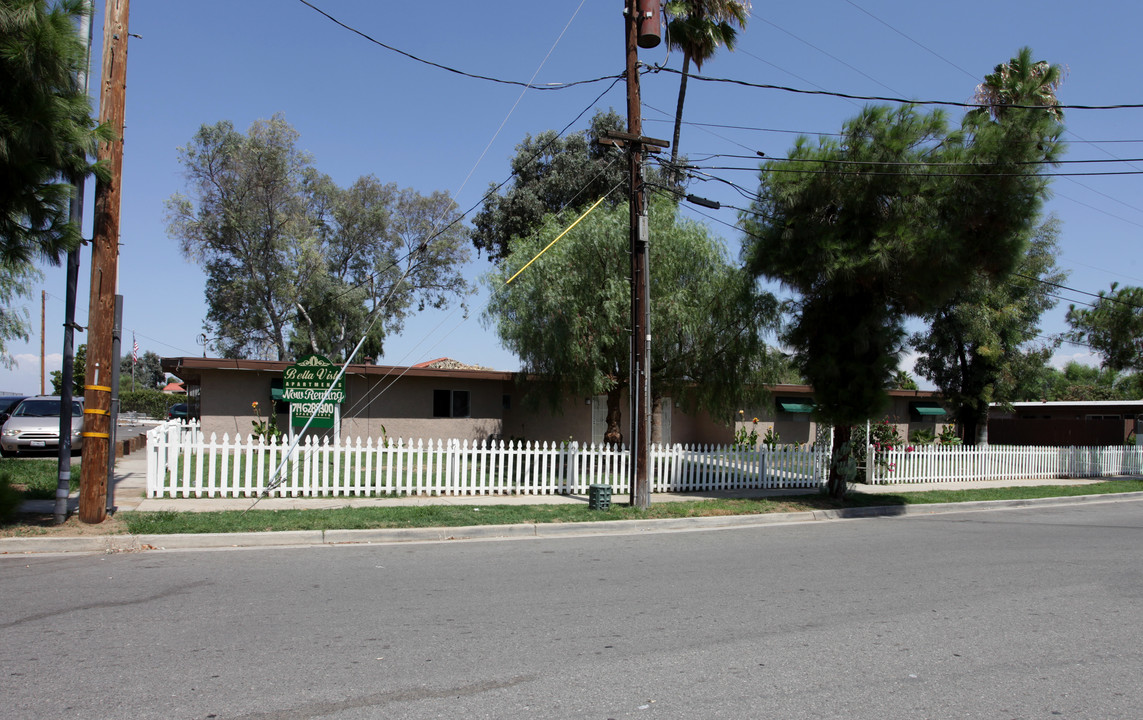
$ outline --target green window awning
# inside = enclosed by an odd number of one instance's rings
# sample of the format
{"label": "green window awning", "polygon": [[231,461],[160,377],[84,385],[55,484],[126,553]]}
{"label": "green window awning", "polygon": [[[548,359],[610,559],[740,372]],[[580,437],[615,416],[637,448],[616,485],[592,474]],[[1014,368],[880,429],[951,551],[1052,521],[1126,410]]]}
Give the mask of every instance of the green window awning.
{"label": "green window awning", "polygon": [[936,403],[910,403],[910,409],[919,415],[935,417],[947,415],[947,411],[942,407]]}
{"label": "green window awning", "polygon": [[780,399],[776,401],[777,408],[783,412],[801,414],[808,414],[813,412],[815,406],[812,401],[796,399]]}

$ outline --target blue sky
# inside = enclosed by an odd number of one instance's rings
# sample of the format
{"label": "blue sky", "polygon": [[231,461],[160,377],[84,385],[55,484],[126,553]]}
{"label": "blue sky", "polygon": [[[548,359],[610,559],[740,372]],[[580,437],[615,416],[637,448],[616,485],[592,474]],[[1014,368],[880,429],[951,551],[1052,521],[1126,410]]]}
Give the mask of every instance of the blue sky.
{"label": "blue sky", "polygon": [[[167,235],[163,201],[186,187],[175,153],[201,125],[227,119],[242,129],[279,111],[300,132],[300,146],[312,154],[315,166],[345,186],[365,173],[425,193],[447,190],[465,210],[476,207],[490,182],[505,181],[515,145],[527,134],[562,128],[582,113],[572,130],[584,129],[596,108],[625,112],[624,84],[594,83],[563,90],[538,91],[470,79],[413,61],[341,28],[298,0],[199,0],[194,3],[133,3],[128,67],[119,292],[125,296],[125,352],[134,335],[141,349],[165,356],[200,356],[205,303],[203,274]],[[734,53],[723,52],[701,69],[706,76],[804,89],[927,100],[969,101],[980,78],[1027,44],[1041,58],[1068,68],[1060,99],[1068,105],[1140,104],[1138,32],[1143,11],[1131,4],[1101,0],[1084,3],[987,2],[970,0],[951,5],[885,0],[805,0],[797,3],[758,3]],[[567,82],[617,75],[624,70],[622,0],[546,3],[503,0],[493,3],[312,0],[313,4],[379,41],[430,61],[473,73],[516,81]],[[694,161],[746,169],[711,171],[749,191],[757,189],[756,163],[716,155],[785,154],[797,133],[835,133],[863,102],[720,83],[690,82],[680,149]],[[1143,284],[1136,244],[1143,229],[1143,181],[1138,174],[1056,177],[1048,209],[1062,220],[1060,265],[1071,273],[1066,285],[1089,294],[1118,283]],[[520,365],[478,321],[486,293],[473,297],[467,320],[461,311],[433,312],[411,317],[402,336],[387,339],[384,364],[410,364],[442,356],[510,371]],[[1059,172],[1143,172],[1143,156],[1143,109],[1066,111],[1068,159],[1105,162],[1060,166]],[[64,283],[62,269],[44,267],[44,280],[25,302],[34,326],[32,341],[11,343],[19,367],[0,370],[0,391],[38,393],[40,378],[40,297],[47,291],[46,371],[60,368]],[[679,75],[663,72],[643,76],[644,135],[669,139]],[[703,219],[737,256],[736,211],[701,209]],[[695,181],[690,192],[742,208],[749,201],[725,183]],[[1067,302],[1091,300],[1083,293],[1060,291],[1066,300],[1043,318],[1044,335],[1063,331]],[[661,47],[641,54],[641,62],[678,69],[682,57]],[[90,256],[84,251],[77,321],[86,324]],[[103,7],[97,1],[92,69],[98,74]],[[1086,348],[1063,345],[1056,360],[1093,360]],[[490,268],[486,258],[475,258],[465,273],[474,282]]]}

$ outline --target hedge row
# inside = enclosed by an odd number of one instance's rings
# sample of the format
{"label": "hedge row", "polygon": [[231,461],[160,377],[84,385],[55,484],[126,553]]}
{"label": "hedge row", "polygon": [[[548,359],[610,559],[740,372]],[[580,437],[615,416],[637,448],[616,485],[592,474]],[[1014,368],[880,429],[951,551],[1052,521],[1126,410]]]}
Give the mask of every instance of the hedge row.
{"label": "hedge row", "polygon": [[181,395],[164,393],[158,390],[150,389],[121,392],[119,396],[120,404],[119,409],[120,413],[135,412],[145,414],[151,418],[165,420],[170,407],[178,403],[186,402],[185,396]]}

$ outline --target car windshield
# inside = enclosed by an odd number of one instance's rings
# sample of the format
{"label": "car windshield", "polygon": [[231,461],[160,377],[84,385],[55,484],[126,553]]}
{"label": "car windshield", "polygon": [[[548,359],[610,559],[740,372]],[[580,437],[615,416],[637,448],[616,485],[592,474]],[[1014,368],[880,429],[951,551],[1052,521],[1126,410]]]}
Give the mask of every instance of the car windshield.
{"label": "car windshield", "polygon": [[[12,416],[27,417],[58,417],[60,414],[60,401],[56,400],[25,400],[16,409]],[[72,415],[77,417],[82,415],[82,410],[81,405],[77,402],[72,402]]]}

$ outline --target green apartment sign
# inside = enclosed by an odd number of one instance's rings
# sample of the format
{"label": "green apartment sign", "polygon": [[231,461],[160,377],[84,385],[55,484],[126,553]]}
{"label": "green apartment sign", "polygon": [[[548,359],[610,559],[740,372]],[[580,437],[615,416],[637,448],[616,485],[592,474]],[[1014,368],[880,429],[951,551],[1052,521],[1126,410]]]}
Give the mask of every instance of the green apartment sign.
{"label": "green apartment sign", "polygon": [[312,354],[300,358],[298,362],[286,368],[283,373],[283,388],[282,399],[291,403],[291,417],[293,427],[303,427],[317,408],[317,413],[309,427],[316,428],[333,428],[335,406],[344,402],[346,397],[344,376],[338,378],[339,368],[323,356]]}

